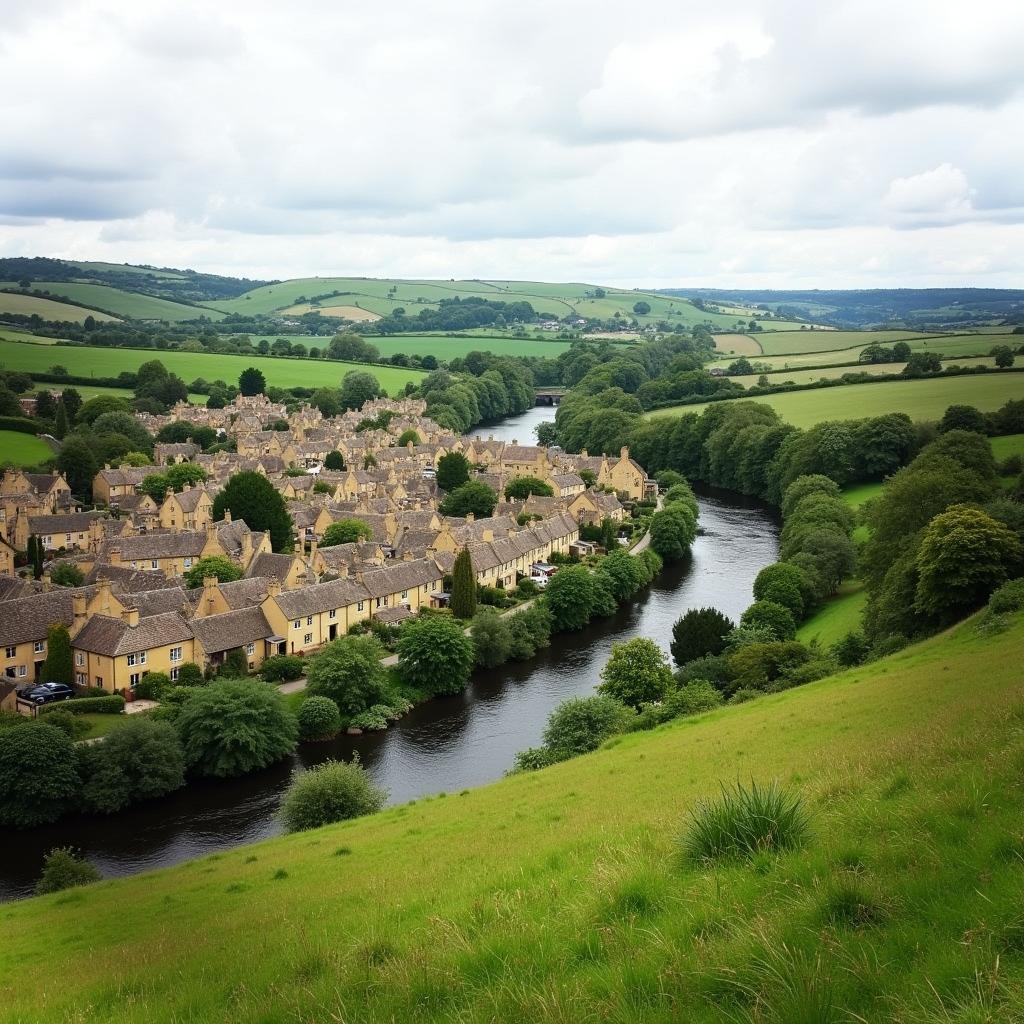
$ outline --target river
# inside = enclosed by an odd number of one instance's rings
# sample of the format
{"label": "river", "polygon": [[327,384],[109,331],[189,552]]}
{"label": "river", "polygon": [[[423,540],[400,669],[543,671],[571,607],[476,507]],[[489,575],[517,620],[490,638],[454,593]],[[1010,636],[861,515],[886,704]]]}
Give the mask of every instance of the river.
{"label": "river", "polygon": [[[357,751],[374,781],[388,789],[392,804],[483,784],[499,778],[512,766],[516,752],[538,743],[550,710],[567,698],[592,692],[613,644],[637,636],[651,637],[667,651],[673,622],[689,608],[711,604],[736,619],[752,600],[752,582],[758,571],[778,557],[778,525],[769,510],[729,494],[706,492],[699,494],[701,531],[688,562],[667,567],[636,602],[578,633],[555,635],[551,647],[532,660],[477,673],[463,694],[422,704],[385,732],[301,746],[294,757],[263,772],[233,780],[192,784],[178,793],[108,817],[72,816],[44,828],[5,835],[0,870],[0,900],[29,895],[46,852],[54,846],[77,846],[106,877],[121,876],[171,864],[278,834],[277,807],[294,769],[330,758],[349,758]],[[479,434],[533,443],[533,424],[551,418],[553,409],[540,407],[493,428],[480,428]]]}

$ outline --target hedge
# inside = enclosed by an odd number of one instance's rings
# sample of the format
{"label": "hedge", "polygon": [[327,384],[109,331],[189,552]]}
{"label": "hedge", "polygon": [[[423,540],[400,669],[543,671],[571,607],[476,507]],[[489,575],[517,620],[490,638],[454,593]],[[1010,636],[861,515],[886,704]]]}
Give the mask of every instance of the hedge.
{"label": "hedge", "polygon": [[43,706],[38,710],[41,715],[57,709],[66,710],[75,714],[97,713],[106,714],[119,714],[123,712],[125,705],[124,697],[116,694],[99,697],[78,698],[65,702],[57,702]]}
{"label": "hedge", "polygon": [[21,432],[34,435],[38,435],[42,429],[42,425],[31,419],[16,417],[0,416],[0,430],[7,430]]}

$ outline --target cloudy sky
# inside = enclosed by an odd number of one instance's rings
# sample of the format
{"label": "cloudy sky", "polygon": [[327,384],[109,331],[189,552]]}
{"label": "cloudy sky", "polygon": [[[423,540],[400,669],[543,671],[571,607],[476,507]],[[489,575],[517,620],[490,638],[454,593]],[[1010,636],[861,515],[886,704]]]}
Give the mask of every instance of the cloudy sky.
{"label": "cloudy sky", "polygon": [[829,287],[961,285],[1024,286],[1024,4],[1017,0],[631,0],[382,0],[378,2],[279,0],[0,0],[0,255],[41,255],[179,266],[264,278],[336,273],[382,276],[539,278],[650,286]]}

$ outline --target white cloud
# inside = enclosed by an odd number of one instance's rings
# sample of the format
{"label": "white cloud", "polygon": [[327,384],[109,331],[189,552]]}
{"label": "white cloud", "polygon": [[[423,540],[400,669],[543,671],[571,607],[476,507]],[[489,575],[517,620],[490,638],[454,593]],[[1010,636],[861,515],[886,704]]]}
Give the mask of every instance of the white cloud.
{"label": "white cloud", "polygon": [[624,18],[620,4],[527,0],[515,5],[457,0],[360,5],[186,0],[55,0],[29,5],[0,1],[0,116],[6,133],[0,161],[0,254],[43,254],[167,264],[275,277],[308,273],[575,278],[625,284],[872,285],[959,283],[1019,284],[1024,264],[1024,137],[1019,53],[1024,45],[1024,7],[1010,0],[976,0],[968,16],[953,0],[830,0],[726,0],[713,6],[638,0]]}

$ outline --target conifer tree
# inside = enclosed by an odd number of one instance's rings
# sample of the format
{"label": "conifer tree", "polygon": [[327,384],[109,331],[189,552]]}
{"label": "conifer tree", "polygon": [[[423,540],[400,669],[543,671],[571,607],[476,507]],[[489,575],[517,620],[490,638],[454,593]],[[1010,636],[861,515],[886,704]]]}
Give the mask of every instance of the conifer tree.
{"label": "conifer tree", "polygon": [[68,630],[63,624],[49,627],[47,639],[47,655],[43,665],[41,676],[43,682],[58,682],[71,685],[73,681],[73,663],[71,642]]}
{"label": "conifer tree", "polygon": [[475,615],[477,605],[476,582],[468,549],[463,548],[457,556],[453,568],[450,608],[454,616],[463,619],[470,619]]}

